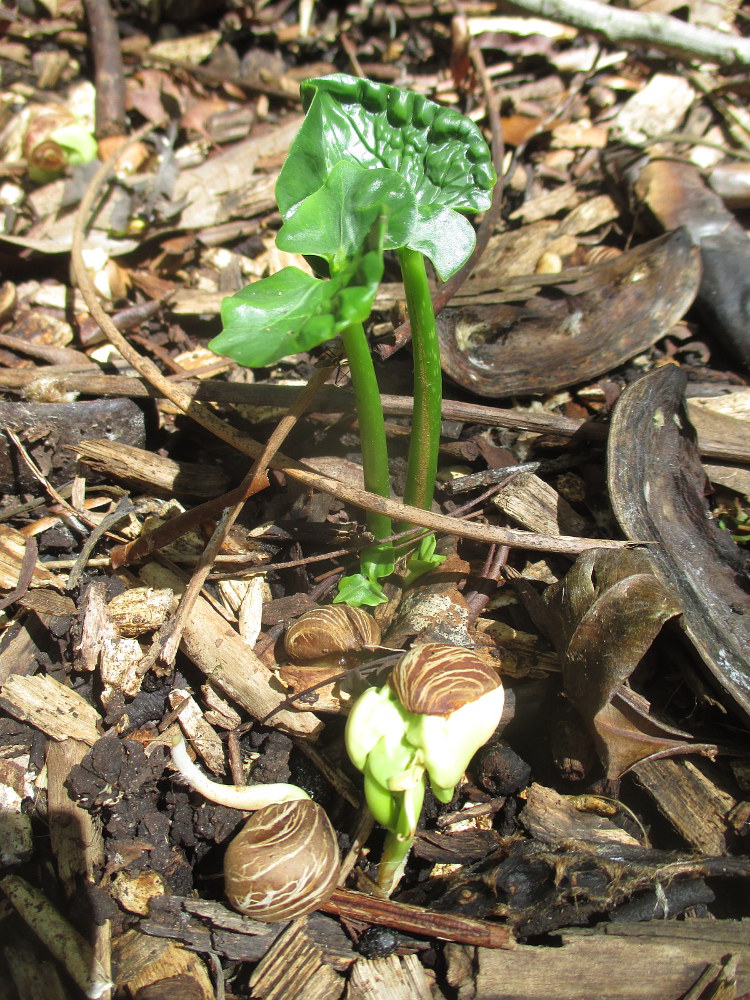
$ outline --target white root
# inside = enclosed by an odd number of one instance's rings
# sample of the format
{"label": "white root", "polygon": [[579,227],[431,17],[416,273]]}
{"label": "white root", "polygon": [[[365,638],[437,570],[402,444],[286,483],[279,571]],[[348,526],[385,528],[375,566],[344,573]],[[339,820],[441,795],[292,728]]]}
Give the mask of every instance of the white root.
{"label": "white root", "polygon": [[258,784],[249,786],[231,785],[216,782],[207,777],[189,757],[185,740],[180,736],[171,747],[171,754],[174,765],[185,782],[207,799],[221,805],[240,810],[252,811],[283,802],[310,798],[302,789],[295,785],[283,783]]}

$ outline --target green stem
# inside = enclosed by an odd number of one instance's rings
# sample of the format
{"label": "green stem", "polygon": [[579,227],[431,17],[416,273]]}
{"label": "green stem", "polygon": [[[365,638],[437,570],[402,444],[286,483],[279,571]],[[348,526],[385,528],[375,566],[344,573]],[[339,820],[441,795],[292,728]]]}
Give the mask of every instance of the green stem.
{"label": "green stem", "polygon": [[413,843],[414,838],[399,839],[396,834],[388,829],[386,836],[382,854],[378,869],[377,884],[386,896],[390,896],[401,879],[408,855]]}
{"label": "green stem", "polygon": [[[367,490],[385,498],[390,498],[390,480],[384,419],[380,394],[369,346],[362,324],[352,324],[341,333],[344,348],[349,364],[359,424],[365,486]],[[392,523],[390,517],[369,511],[366,518],[368,527],[377,540],[392,535]]]}
{"label": "green stem", "polygon": [[441,426],[442,394],[442,377],[438,336],[431,296],[422,253],[403,247],[398,251],[412,333],[414,376],[414,403],[411,440],[408,457],[404,503],[427,510],[431,508],[436,478]]}

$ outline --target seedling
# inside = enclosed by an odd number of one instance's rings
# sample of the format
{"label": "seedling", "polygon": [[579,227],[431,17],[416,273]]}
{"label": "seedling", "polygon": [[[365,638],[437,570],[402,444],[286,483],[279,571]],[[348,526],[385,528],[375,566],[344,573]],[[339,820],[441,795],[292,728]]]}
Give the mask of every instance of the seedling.
{"label": "seedling", "polygon": [[441,802],[450,803],[456,786],[475,752],[491,737],[500,721],[504,700],[503,686],[494,671],[470,650],[434,643],[414,647],[399,660],[383,688],[370,688],[355,702],[346,725],[346,749],[354,765],[364,773],[365,796],[374,818],[388,830],[378,874],[378,885],[388,893],[398,882],[414,838],[425,792],[425,777],[429,774],[432,791]]}
{"label": "seedling", "polygon": [[[383,272],[383,251],[392,250],[398,254],[411,326],[414,361],[414,406],[404,503],[429,509],[434,491],[440,433],[442,394],[439,346],[424,258],[428,258],[443,281],[466,262],[475,244],[474,228],[460,213],[488,210],[496,177],[487,143],[475,124],[455,110],[444,108],[414,93],[340,74],[302,82],[301,93],[306,115],[280,173],[275,191],[283,223],[276,239],[279,248],[322,261],[328,277],[319,279],[291,266],[249,286],[224,301],[222,311],[223,332],[210,343],[212,349],[250,367],[263,367],[340,335],[349,364],[360,429],[365,488],[383,497],[390,496],[387,448],[380,394],[363,323],[368,319]],[[374,605],[386,599],[378,581],[393,572],[396,552],[391,544],[379,542],[394,533],[389,517],[369,512],[366,523],[377,541],[362,553],[359,573],[341,580],[337,601]],[[423,546],[420,561],[423,572],[443,560]]]}

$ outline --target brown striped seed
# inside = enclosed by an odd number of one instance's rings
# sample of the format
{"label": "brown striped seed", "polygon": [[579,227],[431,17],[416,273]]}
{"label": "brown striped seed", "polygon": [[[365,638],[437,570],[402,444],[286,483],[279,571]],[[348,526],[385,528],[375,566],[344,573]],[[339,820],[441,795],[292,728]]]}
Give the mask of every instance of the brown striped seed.
{"label": "brown striped seed", "polygon": [[224,865],[225,889],[228,900],[235,909],[256,919],[269,922],[279,922],[309,913],[330,897],[337,883],[340,867],[336,836],[325,812],[318,804],[310,800],[299,800],[269,806],[259,810],[249,818],[227,849]]}
{"label": "brown striped seed", "polygon": [[298,618],[287,631],[284,642],[285,650],[290,659],[297,661],[313,661],[332,654],[358,652],[366,646],[379,644],[381,637],[380,629],[374,618],[363,610],[345,605],[332,605],[311,610]]}
{"label": "brown striped seed", "polygon": [[501,682],[494,670],[470,650],[446,644],[430,643],[414,646],[397,662],[388,680],[402,705],[410,712],[416,714],[448,716],[464,705],[475,701],[489,692],[501,686]]}

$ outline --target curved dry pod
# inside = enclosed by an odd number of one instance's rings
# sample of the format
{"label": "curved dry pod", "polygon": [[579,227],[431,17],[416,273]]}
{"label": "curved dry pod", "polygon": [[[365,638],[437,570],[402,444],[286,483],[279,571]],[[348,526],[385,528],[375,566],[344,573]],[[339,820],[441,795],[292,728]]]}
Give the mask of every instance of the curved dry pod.
{"label": "curved dry pod", "polygon": [[653,344],[681,319],[697,295],[700,279],[699,255],[685,231],[678,230],[605,262],[585,268],[574,268],[553,276],[533,276],[536,294],[527,294],[528,282],[518,282],[519,294],[512,299],[513,279],[502,290],[500,303],[445,309],[438,318],[443,370],[458,384],[482,396],[501,398],[529,393],[552,391],[603,375]]}
{"label": "curved dry pod", "polygon": [[310,610],[298,618],[287,630],[284,641],[285,651],[291,659],[302,662],[317,660],[330,655],[358,652],[367,646],[378,645],[381,639],[381,632],[378,624],[373,617],[361,609],[340,604]]}

